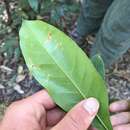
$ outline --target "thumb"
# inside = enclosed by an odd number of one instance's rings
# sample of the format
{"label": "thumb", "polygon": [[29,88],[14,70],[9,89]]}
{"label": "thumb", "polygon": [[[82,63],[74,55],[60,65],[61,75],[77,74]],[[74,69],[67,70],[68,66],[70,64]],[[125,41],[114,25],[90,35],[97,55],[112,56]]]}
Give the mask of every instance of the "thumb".
{"label": "thumb", "polygon": [[90,98],[82,101],[77,105],[62,119],[52,130],[84,130],[88,129],[91,124],[97,113],[99,108],[99,104],[97,100],[94,98]]}

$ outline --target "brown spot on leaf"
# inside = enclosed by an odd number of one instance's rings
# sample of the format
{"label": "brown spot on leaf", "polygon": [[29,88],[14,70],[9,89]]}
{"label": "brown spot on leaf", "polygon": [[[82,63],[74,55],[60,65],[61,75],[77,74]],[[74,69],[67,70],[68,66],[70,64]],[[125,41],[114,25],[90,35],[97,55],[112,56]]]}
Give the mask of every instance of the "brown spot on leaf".
{"label": "brown spot on leaf", "polygon": [[58,48],[61,48],[61,44],[59,42],[57,45]]}
{"label": "brown spot on leaf", "polygon": [[60,42],[59,44],[58,42],[57,47],[61,49],[62,48],[62,44]]}
{"label": "brown spot on leaf", "polygon": [[63,47],[61,43],[57,43],[55,47],[55,49],[63,49]]}
{"label": "brown spot on leaf", "polygon": [[50,33],[48,33],[48,40],[51,40],[52,38],[52,34]]}

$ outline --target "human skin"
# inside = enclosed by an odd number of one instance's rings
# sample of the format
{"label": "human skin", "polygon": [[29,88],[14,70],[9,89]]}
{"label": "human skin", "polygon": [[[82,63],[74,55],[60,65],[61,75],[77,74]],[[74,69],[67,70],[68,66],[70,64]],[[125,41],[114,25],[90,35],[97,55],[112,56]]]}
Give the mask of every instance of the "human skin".
{"label": "human skin", "polygon": [[[96,115],[99,107],[99,105],[96,99],[92,98],[85,100],[82,101],[78,104],[69,112],[67,114],[60,109],[59,109],[45,90],[42,90],[32,96],[14,103],[8,108],[2,121],[0,125],[0,130],[87,130],[85,129],[93,130],[97,130],[94,128],[88,126],[90,126],[92,121]],[[124,101],[119,101],[115,102],[110,105],[110,112],[117,113],[112,116],[111,117],[111,121],[113,126],[113,130],[130,130],[130,101],[128,100],[122,100]]]}
{"label": "human skin", "polygon": [[99,104],[97,100],[93,98],[90,98],[82,101],[73,108],[67,114],[60,109],[56,105],[48,94],[47,91],[43,90],[34,95],[22,100],[16,102],[9,106],[2,121],[0,125],[0,130],[84,130],[89,129],[94,130],[94,128],[90,128],[91,123],[95,117],[97,113],[99,108]]}
{"label": "human skin", "polygon": [[121,100],[123,101],[118,101],[111,104],[110,107],[110,112],[117,113],[112,116],[111,117],[111,121],[113,126],[113,130],[130,130],[130,100]]}

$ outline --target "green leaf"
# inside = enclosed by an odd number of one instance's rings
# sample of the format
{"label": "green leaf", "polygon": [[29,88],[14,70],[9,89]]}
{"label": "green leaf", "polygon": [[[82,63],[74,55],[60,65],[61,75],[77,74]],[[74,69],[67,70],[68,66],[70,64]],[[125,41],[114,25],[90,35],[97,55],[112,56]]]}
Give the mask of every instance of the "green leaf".
{"label": "green leaf", "polygon": [[85,54],[76,44],[73,40],[66,36],[65,34],[54,27],[44,22],[36,20],[38,21],[24,21],[21,28],[20,33],[20,45],[26,62],[30,70],[35,78],[47,89],[49,93],[57,104],[66,111],[68,111],[76,104],[82,100],[89,97],[93,97],[97,98],[100,102],[100,106],[101,106],[95,121],[96,126],[101,126],[101,130],[113,130],[109,119],[108,104],[108,98],[107,94],[106,85],[103,79],[98,73],[92,63]]}
{"label": "green leaf", "polygon": [[34,11],[37,12],[38,12],[39,2],[38,0],[28,0],[29,4]]}
{"label": "green leaf", "polygon": [[91,60],[96,69],[104,80],[105,78],[105,68],[104,63],[100,55],[98,54],[94,56],[91,58]]}

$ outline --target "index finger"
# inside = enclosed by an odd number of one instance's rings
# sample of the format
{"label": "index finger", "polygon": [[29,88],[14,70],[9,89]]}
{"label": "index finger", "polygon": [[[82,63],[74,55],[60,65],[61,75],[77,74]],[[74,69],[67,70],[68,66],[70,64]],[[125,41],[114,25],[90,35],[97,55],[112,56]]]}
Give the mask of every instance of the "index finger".
{"label": "index finger", "polygon": [[110,111],[113,112],[118,112],[129,111],[130,109],[130,100],[124,100],[120,101],[117,101],[111,104],[110,107]]}
{"label": "index finger", "polygon": [[42,90],[29,97],[26,99],[28,100],[32,102],[33,102],[43,105],[45,109],[51,109],[55,107],[56,105],[52,99],[49,95],[47,91],[46,90]]}

